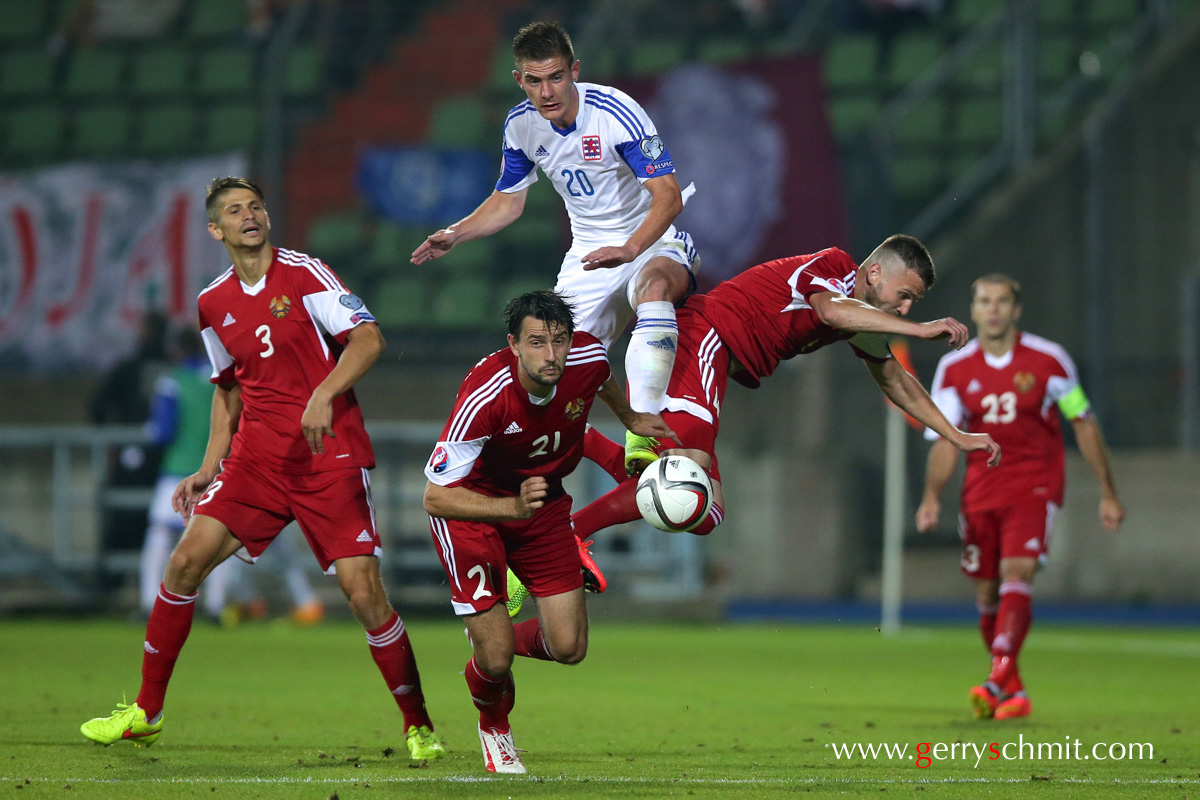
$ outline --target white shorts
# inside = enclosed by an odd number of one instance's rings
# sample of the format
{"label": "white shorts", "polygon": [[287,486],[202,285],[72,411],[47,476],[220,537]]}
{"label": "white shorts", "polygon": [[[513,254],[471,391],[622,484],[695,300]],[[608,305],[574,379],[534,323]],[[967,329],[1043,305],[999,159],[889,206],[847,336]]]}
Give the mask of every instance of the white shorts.
{"label": "white shorts", "polygon": [[690,279],[689,293],[695,289],[695,273],[699,269],[700,261],[690,235],[671,226],[659,241],[632,262],[613,268],[584,271],[580,259],[601,245],[574,245],[564,258],[555,287],[575,308],[575,330],[585,331],[600,339],[607,349],[624,330],[634,315],[634,293],[639,273],[650,260],[662,256],[678,262],[688,270]]}
{"label": "white shorts", "polygon": [[149,522],[153,525],[162,524],[177,532],[182,532],[184,525],[184,521],[181,515],[172,509],[172,496],[176,488],[185,476],[162,475],[158,479],[148,513]]}

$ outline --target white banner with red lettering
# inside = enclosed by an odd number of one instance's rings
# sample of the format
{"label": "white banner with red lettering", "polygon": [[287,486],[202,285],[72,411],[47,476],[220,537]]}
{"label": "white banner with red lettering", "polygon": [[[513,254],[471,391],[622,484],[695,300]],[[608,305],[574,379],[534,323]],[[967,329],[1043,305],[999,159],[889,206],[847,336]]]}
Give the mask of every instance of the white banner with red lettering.
{"label": "white banner with red lettering", "polygon": [[131,352],[136,345],[140,318],[146,311],[159,311],[178,321],[195,321],[197,293],[229,265],[226,251],[208,233],[203,203],[205,185],[215,177],[245,174],[245,157],[232,154],[170,163],[133,162],[114,164],[75,163],[26,173],[0,175],[0,369],[26,371],[103,370]]}

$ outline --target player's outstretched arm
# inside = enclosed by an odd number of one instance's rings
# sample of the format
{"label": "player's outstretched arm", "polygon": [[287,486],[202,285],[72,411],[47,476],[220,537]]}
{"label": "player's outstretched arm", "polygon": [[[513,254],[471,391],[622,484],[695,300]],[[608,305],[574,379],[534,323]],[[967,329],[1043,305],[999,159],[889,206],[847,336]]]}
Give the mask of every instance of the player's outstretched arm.
{"label": "player's outstretched arm", "polygon": [[623,426],[637,435],[672,441],[683,446],[674,432],[659,414],[652,414],[634,411],[614,378],[610,376],[596,394],[608,406]]}
{"label": "player's outstretched arm", "polygon": [[349,389],[370,369],[387,347],[376,323],[360,323],[348,332],[346,346],[330,374],[314,389],[301,419],[301,428],[313,454],[324,453],[323,439],[326,435],[336,438],[332,426],[332,403],[335,398]]}
{"label": "player's outstretched arm", "polygon": [[663,236],[683,208],[682,194],[674,173],[646,180],[643,185],[651,195],[651,202],[645,218],[623,246],[602,247],[583,256],[581,260],[584,270],[615,267],[633,261]]}
{"label": "player's outstretched arm", "polygon": [[1000,463],[1001,453],[999,445],[987,434],[972,434],[961,431],[948,421],[919,382],[903,369],[895,358],[890,358],[881,363],[865,361],[872,376],[890,400],[911,416],[941,436],[962,451],[985,450],[989,453],[988,466],[996,466]]}
{"label": "player's outstretched arm", "polygon": [[1077,442],[1082,454],[1091,467],[1101,489],[1101,499],[1099,509],[1100,518],[1105,529],[1114,531],[1119,528],[1125,516],[1125,511],[1118,498],[1109,463],[1106,446],[1100,428],[1093,416],[1075,418],[1072,422]]}
{"label": "player's outstretched arm", "polygon": [[922,323],[888,313],[856,299],[834,292],[820,292],[810,296],[810,302],[823,323],[838,330],[857,333],[861,332],[900,335],[932,340],[946,338],[951,346],[957,349],[965,345],[969,339],[969,330],[951,317]]}
{"label": "player's outstretched arm", "polygon": [[916,513],[916,524],[918,531],[923,533],[931,531],[936,527],[940,516],[940,495],[953,474],[957,462],[958,450],[945,439],[938,439],[932,445],[928,457],[923,496]]}
{"label": "player's outstretched arm", "polygon": [[485,237],[505,228],[521,216],[527,193],[527,188],[508,193],[495,190],[475,211],[455,224],[432,234],[412,253],[410,261],[416,266],[443,256],[459,243]]}
{"label": "player's outstretched arm", "polygon": [[519,495],[512,497],[490,497],[462,487],[443,487],[428,481],[423,499],[425,510],[430,516],[445,519],[464,521],[498,522],[529,519],[544,505],[548,490],[548,483],[544,477],[534,476],[522,482]]}
{"label": "player's outstretched arm", "polygon": [[237,429],[242,408],[241,385],[234,384],[228,387],[215,386],[210,416],[210,431],[205,453],[199,470],[186,478],[178,484],[172,496],[172,508],[186,519],[191,515],[196,501],[212,482],[220,470],[220,461],[228,454],[233,436]]}

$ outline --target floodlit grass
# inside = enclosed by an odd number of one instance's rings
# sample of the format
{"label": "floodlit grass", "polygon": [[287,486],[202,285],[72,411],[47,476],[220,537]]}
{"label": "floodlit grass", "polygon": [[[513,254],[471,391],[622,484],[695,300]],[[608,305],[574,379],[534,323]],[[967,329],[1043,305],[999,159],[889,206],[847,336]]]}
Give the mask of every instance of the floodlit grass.
{"label": "floodlit grass", "polygon": [[[1195,630],[1131,630],[1035,627],[1022,661],[1035,712],[1026,720],[997,723],[971,720],[965,692],[985,675],[987,660],[975,632],[966,628],[915,629],[889,640],[871,628],[764,625],[678,626],[594,622],[590,657],[578,668],[518,659],[514,736],[531,774],[527,777],[490,777],[483,771],[472,706],[460,673],[469,654],[460,624],[409,620],[431,712],[451,752],[447,759],[418,767],[407,762],[397,712],[372,662],[361,629],[341,622],[302,630],[283,625],[248,625],[228,631],[197,624],[177,667],[167,702],[165,734],[153,748],[95,747],[77,732],[81,722],[138,693],[141,628],[107,621],[0,620],[0,797],[154,797],[438,798],[744,797],[813,796],[1156,798],[1200,797],[1200,643]],[[1071,744],[1066,757],[991,758],[991,742],[1015,755],[1020,743]],[[908,746],[904,757],[834,757],[833,746],[858,744]],[[1139,760],[1082,759],[1098,745],[1152,744]],[[915,767],[919,744],[944,745],[958,756]],[[962,752],[973,743],[984,752],[978,764]]]}

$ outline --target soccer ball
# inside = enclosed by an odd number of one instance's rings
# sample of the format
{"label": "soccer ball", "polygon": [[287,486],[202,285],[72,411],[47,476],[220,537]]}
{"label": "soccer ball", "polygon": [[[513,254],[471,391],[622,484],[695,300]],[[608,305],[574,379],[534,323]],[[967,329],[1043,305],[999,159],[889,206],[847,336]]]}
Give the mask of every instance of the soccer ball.
{"label": "soccer ball", "polygon": [[640,512],[645,520],[658,529],[670,532],[685,532],[697,527],[712,507],[712,487],[708,475],[697,462],[687,457],[673,455],[663,457],[652,463],[642,474],[637,484],[636,501]]}

